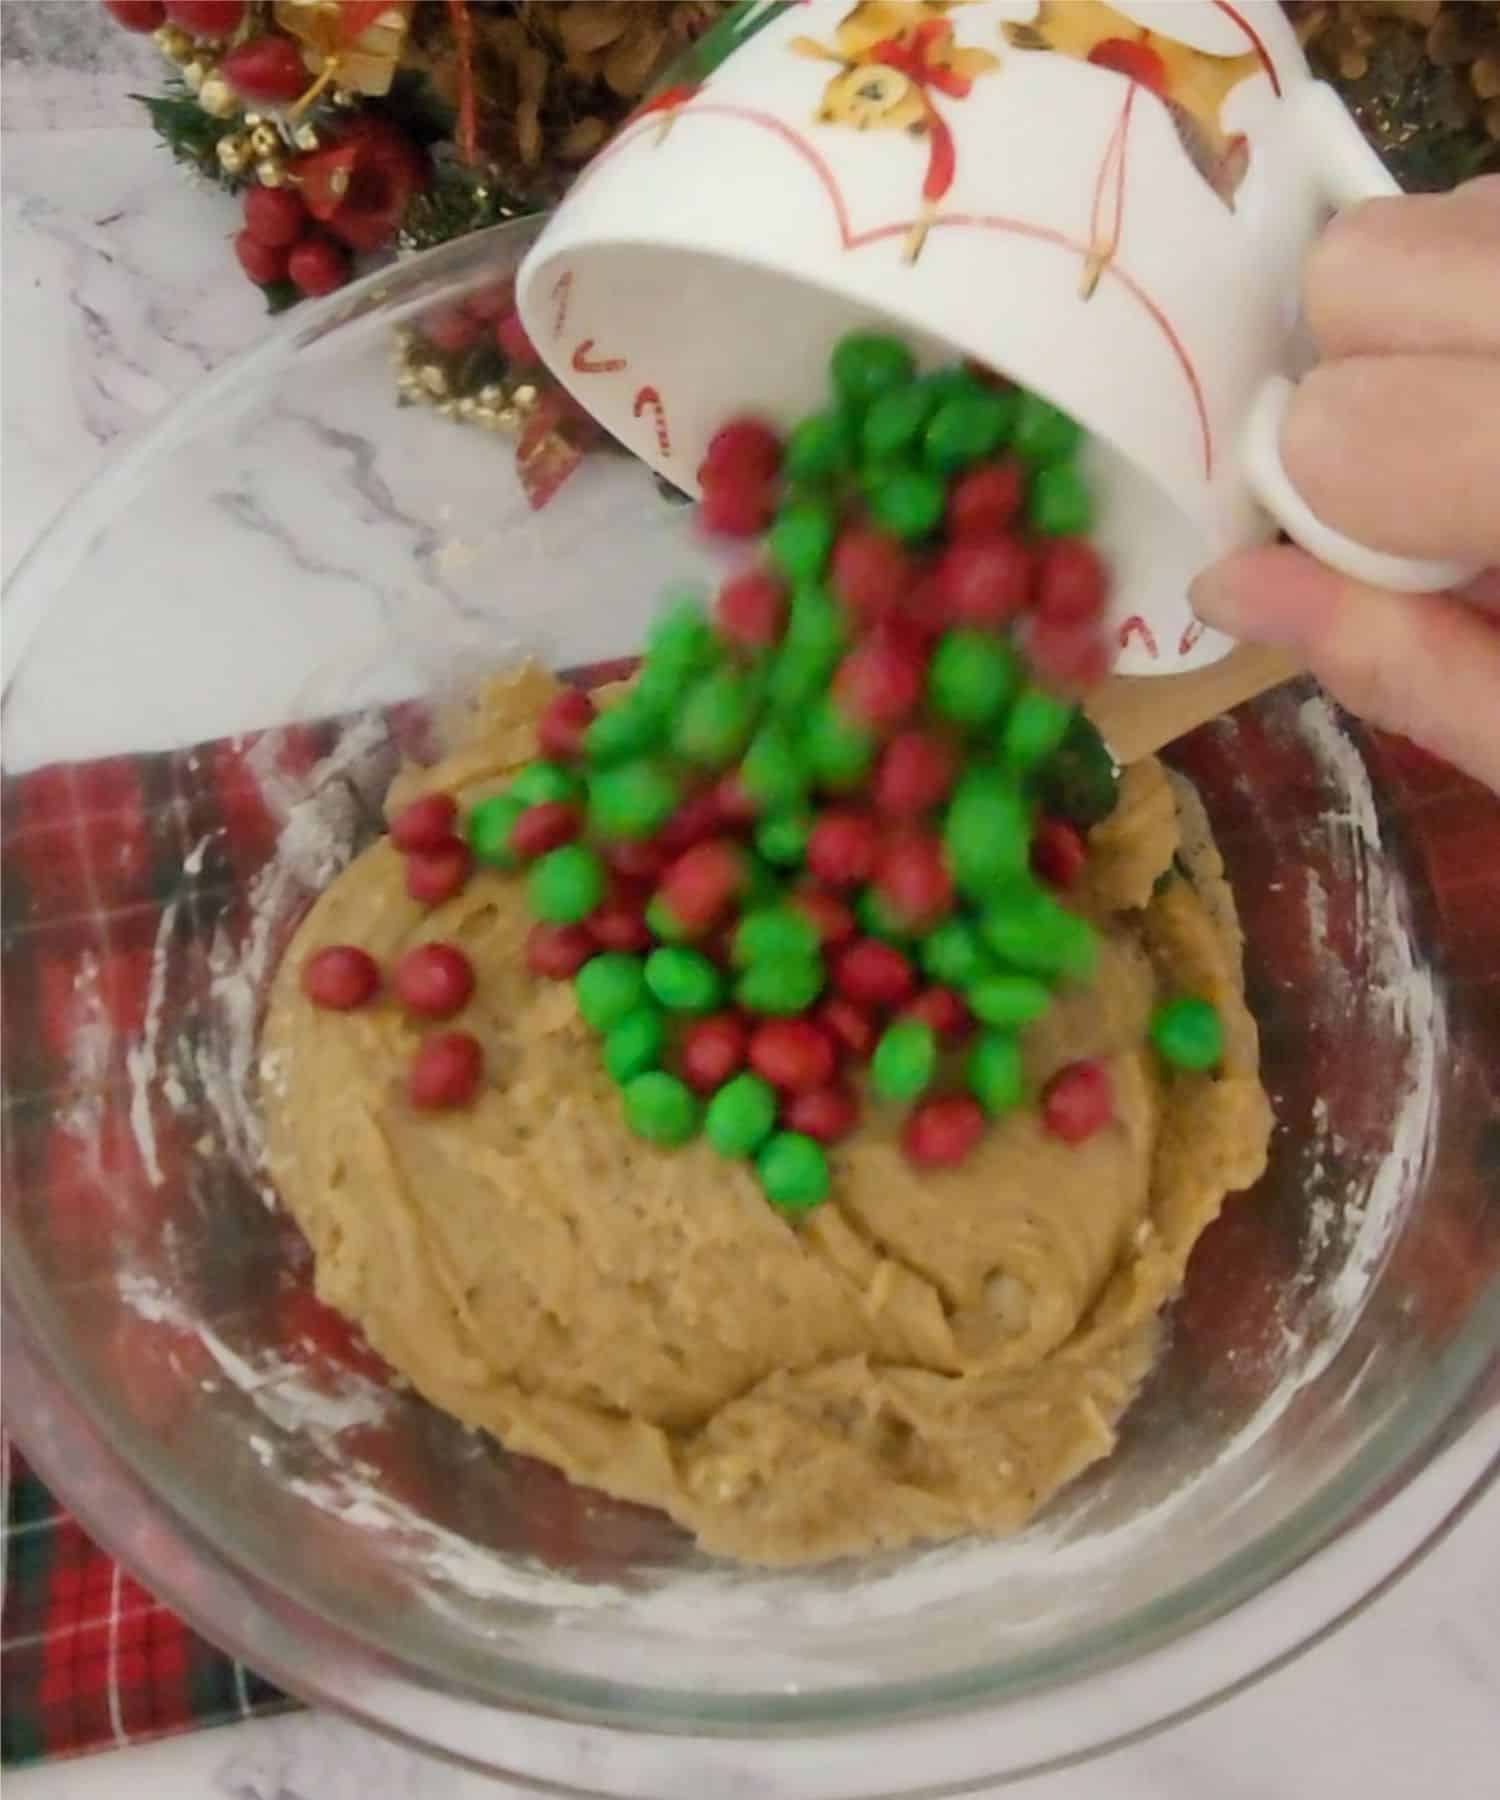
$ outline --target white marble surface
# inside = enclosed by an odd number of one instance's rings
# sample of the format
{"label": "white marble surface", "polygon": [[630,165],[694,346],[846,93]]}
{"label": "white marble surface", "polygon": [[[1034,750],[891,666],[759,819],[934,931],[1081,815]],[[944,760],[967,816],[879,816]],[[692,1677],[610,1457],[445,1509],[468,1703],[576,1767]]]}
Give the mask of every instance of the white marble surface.
{"label": "white marble surface", "polygon": [[[51,513],[120,444],[204,372],[263,329],[259,297],[243,281],[228,250],[234,208],[212,192],[193,190],[144,131],[121,98],[136,47],[87,40],[67,68],[48,58],[47,14],[74,22],[85,0],[57,0],[20,10],[7,1],[0,18],[6,18],[6,134],[4,148],[3,563],[8,574]],[[1421,1790],[1461,1800],[1493,1792],[1500,1757],[1500,1494],[1494,1493],[1396,1590],[1322,1647],[1200,1719],[1079,1769],[1021,1783],[1026,1800],[1283,1800],[1337,1788],[1384,1800],[1402,1800]],[[337,1719],[313,1713],[197,1734],[155,1748],[112,1753],[11,1776],[5,1786],[18,1800],[485,1800],[512,1790],[404,1751]],[[27,13],[26,31],[5,16]]]}

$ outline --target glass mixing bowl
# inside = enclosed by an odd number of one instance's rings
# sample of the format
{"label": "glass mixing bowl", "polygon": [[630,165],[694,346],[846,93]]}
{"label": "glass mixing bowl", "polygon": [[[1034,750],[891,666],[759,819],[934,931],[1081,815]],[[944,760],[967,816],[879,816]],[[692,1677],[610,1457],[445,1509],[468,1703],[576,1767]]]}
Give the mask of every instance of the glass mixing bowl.
{"label": "glass mixing bowl", "polygon": [[404,328],[508,277],[536,228],[518,223],[417,258],[311,307],[205,385],[73,504],[23,566],[8,597],[4,764],[5,1296],[10,1419],[27,1452],[91,1530],[206,1632],[290,1688],[473,1764],[576,1793],[787,1793],[808,1800],[951,1791],[1081,1755],[1186,1711],[1275,1663],[1370,1595],[1479,1492],[1500,1447],[1499,829],[1495,802],[1408,748],[1362,736],[1309,688],[1286,689],[1178,746],[1172,761],[1199,786],[1237,885],[1278,1128],[1268,1176],[1204,1237],[1162,1361],[1125,1422],[1120,1448],[1009,1542],[967,1542],[801,1572],[764,1572],[715,1564],[659,1517],[586,1492],[442,1418],[397,1384],[311,1295],[308,1253],[263,1180],[255,1099],[259,1001],[307,900],[368,838],[398,755],[424,755],[437,710],[482,671],[527,651],[569,668],[631,653],[664,586],[713,570],[688,514],[623,455],[596,449],[539,511],[528,507],[507,441],[398,400],[390,359]]}

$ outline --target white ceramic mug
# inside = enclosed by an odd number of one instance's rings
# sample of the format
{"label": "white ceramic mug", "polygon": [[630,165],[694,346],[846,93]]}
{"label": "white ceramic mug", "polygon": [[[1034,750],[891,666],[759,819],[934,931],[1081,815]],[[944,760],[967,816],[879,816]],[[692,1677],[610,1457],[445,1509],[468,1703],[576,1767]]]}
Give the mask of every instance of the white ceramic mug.
{"label": "white ceramic mug", "polygon": [[691,490],[708,435],[729,416],[748,409],[786,425],[821,401],[830,345],[852,325],[887,322],[914,339],[928,363],[968,355],[1043,394],[1089,429],[1088,459],[1100,499],[1097,540],[1113,562],[1120,673],[1165,675],[1208,665],[1232,646],[1193,618],[1185,597],[1191,577],[1217,555],[1282,529],[1327,562],[1360,578],[1411,591],[1454,585],[1468,570],[1385,555],[1356,544],[1317,520],[1284,475],[1277,440],[1299,361],[1297,301],[1301,260],[1331,208],[1397,189],[1330,88],[1315,82],[1275,0],[1021,0],[803,0],[744,7],[699,46],[702,75],[661,91],[586,169],[524,263],[517,290],[524,323],[550,368],[613,433],[669,479]]}

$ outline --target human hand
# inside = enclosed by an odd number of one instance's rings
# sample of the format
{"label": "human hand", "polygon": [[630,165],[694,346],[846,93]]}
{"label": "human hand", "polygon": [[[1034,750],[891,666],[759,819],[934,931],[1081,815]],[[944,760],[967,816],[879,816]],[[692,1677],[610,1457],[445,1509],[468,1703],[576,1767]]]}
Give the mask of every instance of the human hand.
{"label": "human hand", "polygon": [[1352,581],[1291,546],[1267,546],[1236,554],[1206,571],[1193,586],[1192,603],[1203,619],[1239,638],[1294,651],[1343,704],[1379,726],[1404,734],[1500,791],[1500,176],[1487,176],[1446,195],[1369,201],[1335,219],[1308,260],[1304,311],[1323,360],[1299,386],[1280,440],[1285,468],[1317,516],[1365,545],[1401,555],[1467,561],[1487,571],[1460,595],[1398,595]]}

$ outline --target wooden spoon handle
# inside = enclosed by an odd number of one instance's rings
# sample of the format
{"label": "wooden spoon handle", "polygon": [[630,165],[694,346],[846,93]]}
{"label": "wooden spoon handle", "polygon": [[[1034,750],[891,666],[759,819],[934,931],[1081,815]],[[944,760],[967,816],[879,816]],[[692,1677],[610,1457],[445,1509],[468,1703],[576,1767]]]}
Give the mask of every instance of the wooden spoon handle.
{"label": "wooden spoon handle", "polygon": [[1157,750],[1200,725],[1301,672],[1298,663],[1286,651],[1242,644],[1226,657],[1204,669],[1176,676],[1111,677],[1087,703],[1086,709],[1118,760],[1126,764]]}

